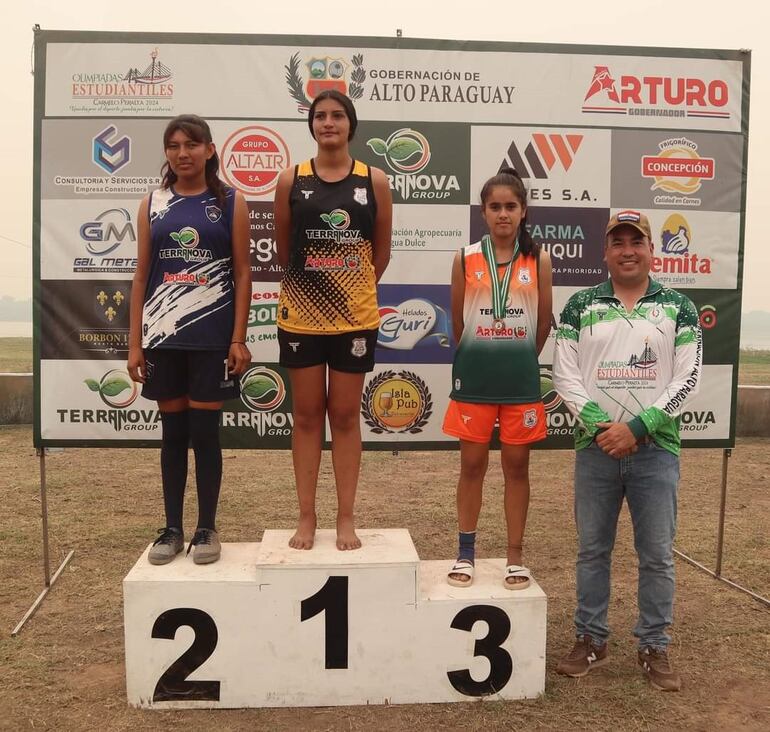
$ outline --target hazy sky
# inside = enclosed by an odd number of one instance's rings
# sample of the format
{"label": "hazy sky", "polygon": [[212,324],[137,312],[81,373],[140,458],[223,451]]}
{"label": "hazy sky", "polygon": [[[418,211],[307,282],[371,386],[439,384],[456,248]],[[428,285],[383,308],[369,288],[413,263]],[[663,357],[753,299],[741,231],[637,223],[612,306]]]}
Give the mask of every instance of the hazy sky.
{"label": "hazy sky", "polygon": [[3,175],[0,185],[0,246],[4,255],[0,276],[0,295],[26,300],[32,293],[32,158],[33,78],[30,72],[30,53],[33,40],[32,27],[36,22],[45,30],[86,30],[376,36],[394,36],[400,27],[405,37],[479,40],[736,49],[752,49],[748,199],[744,275],[743,311],[770,309],[770,289],[762,274],[770,270],[770,249],[761,230],[766,217],[770,219],[770,102],[770,8],[760,0],[682,0],[678,1],[646,0],[637,4],[612,0],[548,0],[537,2],[402,0],[379,2],[340,0],[330,3],[290,0],[278,3],[237,0],[166,2],[151,0],[111,3],[80,0],[30,0],[20,3],[5,2],[3,12],[5,31],[1,49],[5,112],[1,122],[5,140]]}

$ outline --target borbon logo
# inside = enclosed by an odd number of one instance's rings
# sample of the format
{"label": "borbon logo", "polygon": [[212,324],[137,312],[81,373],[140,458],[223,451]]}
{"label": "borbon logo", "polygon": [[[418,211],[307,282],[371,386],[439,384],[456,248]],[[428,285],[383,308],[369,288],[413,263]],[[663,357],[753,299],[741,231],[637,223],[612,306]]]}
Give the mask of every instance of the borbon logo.
{"label": "borbon logo", "polygon": [[727,83],[720,79],[707,80],[694,77],[647,76],[623,75],[615,79],[608,66],[599,65],[594,67],[594,73],[587,90],[582,107],[582,113],[591,113],[661,117],[686,117],[728,119],[731,114],[724,109],[729,101],[729,89]]}
{"label": "borbon logo", "polygon": [[[363,96],[366,73],[363,54],[354,55],[350,62],[342,57],[317,56],[307,59],[304,64],[305,70],[301,69],[302,64],[299,51],[290,58],[285,68],[288,92],[298,105],[298,113],[306,114],[313,100],[320,92],[329,89],[335,89],[355,100]],[[307,75],[306,83],[303,73]]]}
{"label": "borbon logo", "polygon": [[703,180],[713,180],[715,176],[715,162],[714,158],[702,157],[698,152],[698,145],[686,137],[663,140],[659,145],[660,152],[656,155],[644,155],[641,160],[641,173],[643,177],[652,179],[651,191],[659,190],[671,195],[659,195],[654,198],[654,203],[660,205],[676,205],[699,206],[702,199],[691,197],[701,188]]}
{"label": "borbon logo", "polygon": [[84,382],[92,392],[98,393],[104,403],[111,408],[123,409],[131,405],[136,399],[138,395],[138,388],[136,383],[132,381],[127,372],[116,368],[105,373],[99,381],[87,378]]}
{"label": "borbon logo", "polygon": [[374,377],[367,386],[362,396],[362,416],[373,434],[387,434],[401,433],[416,434],[421,432],[432,414],[433,406],[432,397],[426,383],[413,372],[387,370]]}
{"label": "borbon logo", "polygon": [[280,135],[272,129],[261,126],[250,126],[239,129],[227,139],[222,149],[221,162],[222,173],[228,183],[248,196],[265,196],[276,188],[278,176],[282,170],[290,165],[289,149]]}
{"label": "borbon logo", "polygon": [[260,366],[248,370],[241,378],[240,385],[242,402],[253,411],[271,411],[277,409],[283,402],[286,396],[286,389],[282,378],[278,373],[264,366]]}
{"label": "borbon logo", "polygon": [[110,125],[93,138],[93,162],[111,175],[115,173],[130,162],[131,139],[127,136],[116,139],[117,133],[117,128]]}
{"label": "borbon logo", "polygon": [[531,178],[544,179],[549,177],[549,172],[559,163],[564,171],[569,171],[583,140],[583,135],[575,134],[555,134],[533,133],[531,139],[520,152],[515,140],[511,142],[506,155],[500,165],[500,169],[507,167],[513,167],[522,178]]}

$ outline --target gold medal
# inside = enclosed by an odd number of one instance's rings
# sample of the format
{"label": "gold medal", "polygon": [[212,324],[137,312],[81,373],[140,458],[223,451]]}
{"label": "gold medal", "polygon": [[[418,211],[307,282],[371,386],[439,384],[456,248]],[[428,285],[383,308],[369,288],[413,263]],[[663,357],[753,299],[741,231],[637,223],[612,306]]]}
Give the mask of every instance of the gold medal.
{"label": "gold medal", "polygon": [[493,323],[493,325],[495,332],[500,333],[504,330],[505,326],[505,321],[502,319],[495,319]]}

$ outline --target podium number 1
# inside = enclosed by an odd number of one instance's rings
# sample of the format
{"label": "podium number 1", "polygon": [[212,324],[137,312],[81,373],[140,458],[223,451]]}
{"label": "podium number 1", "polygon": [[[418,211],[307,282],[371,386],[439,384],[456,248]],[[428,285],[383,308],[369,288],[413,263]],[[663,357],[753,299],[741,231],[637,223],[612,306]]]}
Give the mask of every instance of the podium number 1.
{"label": "podium number 1", "polygon": [[325,669],[348,669],[348,576],[330,576],[320,590],[310,597],[301,601],[301,621],[309,620],[325,610]]}

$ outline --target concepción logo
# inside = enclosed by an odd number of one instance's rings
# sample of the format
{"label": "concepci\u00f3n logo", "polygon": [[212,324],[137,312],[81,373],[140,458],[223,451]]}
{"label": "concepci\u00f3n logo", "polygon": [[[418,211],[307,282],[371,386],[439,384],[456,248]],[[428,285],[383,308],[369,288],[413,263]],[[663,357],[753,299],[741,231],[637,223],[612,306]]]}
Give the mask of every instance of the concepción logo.
{"label": "concepci\u00f3n logo", "polygon": [[92,141],[93,147],[93,162],[108,173],[112,175],[127,165],[130,161],[131,140],[127,135],[115,140],[117,129],[114,125],[109,125],[94,137]]}
{"label": "concepci\u00f3n logo", "polygon": [[500,170],[506,167],[513,167],[522,178],[531,178],[544,179],[549,177],[549,173],[559,161],[565,172],[570,170],[584,137],[578,134],[557,134],[533,133],[530,140],[523,149],[523,155],[514,139],[510,144],[506,156],[499,166]]}
{"label": "concepci\u00f3n logo", "polygon": [[653,198],[655,205],[676,205],[699,206],[702,199],[691,197],[699,191],[704,180],[713,180],[715,176],[715,159],[701,156],[698,151],[698,144],[685,137],[662,140],[659,144],[659,153],[654,155],[644,155],[641,159],[641,176],[653,180],[651,190],[655,191],[659,190],[672,195],[660,195]]}
{"label": "concepci\u00f3n logo", "polygon": [[623,75],[615,78],[607,65],[596,65],[583,102],[582,112],[621,115],[663,117],[685,117],[729,119],[731,113],[724,110],[729,101],[729,88],[726,82],[720,79],[707,80],[695,77],[678,77],[658,75]]}
{"label": "concepci\u00f3n logo", "polygon": [[[353,100],[359,99],[363,96],[366,73],[363,54],[355,54],[350,61],[341,57],[336,58],[316,56],[306,60],[305,66],[308,79],[305,83],[301,70],[300,52],[296,52],[285,67],[285,77],[290,95],[298,105],[298,113],[306,114],[314,98],[321,92],[328,89],[336,89]],[[352,67],[349,75],[350,83],[347,82],[348,70]]]}

